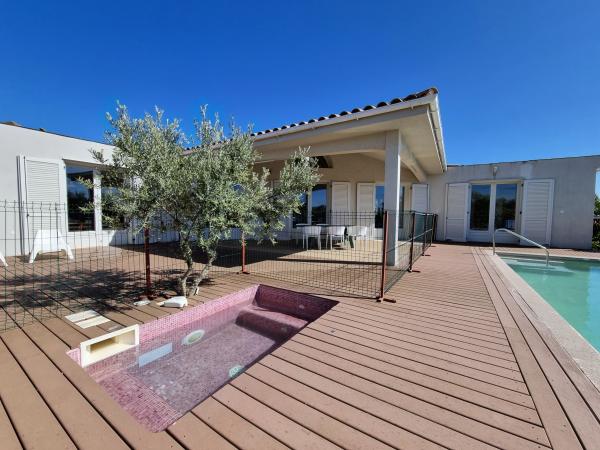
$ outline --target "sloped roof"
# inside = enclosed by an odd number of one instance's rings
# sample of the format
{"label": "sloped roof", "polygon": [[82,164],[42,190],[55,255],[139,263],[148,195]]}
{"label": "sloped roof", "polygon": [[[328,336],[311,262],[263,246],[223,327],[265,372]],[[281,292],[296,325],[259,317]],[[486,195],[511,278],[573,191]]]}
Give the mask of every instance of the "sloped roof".
{"label": "sloped roof", "polygon": [[362,107],[356,107],[349,110],[345,110],[320,117],[284,125],[274,128],[252,133],[252,136],[256,137],[283,130],[295,127],[312,123],[321,122],[338,117],[352,115],[363,111],[367,111],[399,103],[413,100],[421,98],[431,94],[437,94],[438,92],[437,88],[431,86],[431,88],[400,98],[394,98],[388,101],[381,101],[375,104],[369,104]]}

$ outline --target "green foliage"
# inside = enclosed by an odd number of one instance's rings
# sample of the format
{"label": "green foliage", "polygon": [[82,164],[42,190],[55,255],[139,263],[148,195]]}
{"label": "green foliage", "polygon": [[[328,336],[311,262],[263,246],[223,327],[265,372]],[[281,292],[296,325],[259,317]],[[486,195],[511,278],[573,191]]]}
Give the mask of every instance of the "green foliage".
{"label": "green foliage", "polygon": [[[116,147],[111,158],[107,158],[100,152],[93,152],[96,160],[102,164],[102,183],[115,186],[102,202],[110,207],[111,215],[128,217],[135,232],[145,228],[164,228],[164,221],[156,221],[157,217],[166,215],[171,229],[179,233],[181,257],[187,262],[187,271],[179,278],[178,291],[184,295],[197,290],[199,283],[207,276],[216,256],[219,240],[230,238],[233,227],[240,229],[243,237],[252,235],[259,239],[275,240],[275,233],[284,227],[283,218],[299,210],[301,193],[309,190],[318,180],[316,161],[307,156],[307,150],[300,150],[287,161],[279,177],[280,183],[272,188],[266,169],[257,174],[253,169],[259,157],[249,131],[244,131],[233,125],[227,138],[217,115],[213,122],[207,117],[206,108],[201,109],[201,118],[195,123],[196,135],[189,139],[181,129],[178,121],[164,121],[162,111],[157,109],[154,115],[147,114],[141,119],[131,119],[125,106],[118,104],[116,117],[107,116],[112,129],[107,135],[108,142]],[[208,254],[208,263],[199,274],[194,272],[192,254],[194,246]],[[185,150],[191,144],[194,150]]]}
{"label": "green foliage", "polygon": [[594,215],[600,217],[600,198],[596,193],[595,198],[595,204]]}

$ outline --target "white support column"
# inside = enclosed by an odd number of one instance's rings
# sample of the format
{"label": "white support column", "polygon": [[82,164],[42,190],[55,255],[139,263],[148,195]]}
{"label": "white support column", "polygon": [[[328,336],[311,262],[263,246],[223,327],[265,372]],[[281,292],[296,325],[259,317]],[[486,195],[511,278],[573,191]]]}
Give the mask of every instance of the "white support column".
{"label": "white support column", "polygon": [[388,242],[387,247],[387,265],[395,266],[398,258],[397,249],[399,218],[398,213],[399,209],[399,200],[401,188],[401,160],[402,138],[399,130],[394,130],[386,132],[385,159],[385,173],[384,208],[389,211],[388,216],[387,238]]}

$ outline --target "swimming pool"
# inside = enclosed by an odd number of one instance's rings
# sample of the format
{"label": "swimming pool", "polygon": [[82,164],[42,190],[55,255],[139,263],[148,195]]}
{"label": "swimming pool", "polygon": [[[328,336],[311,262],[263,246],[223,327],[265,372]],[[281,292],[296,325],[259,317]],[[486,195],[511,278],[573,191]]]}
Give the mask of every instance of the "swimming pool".
{"label": "swimming pool", "polygon": [[[85,366],[85,370],[98,384],[132,416],[151,431],[162,431],[230,380],[237,376],[256,361],[290,338],[307,324],[316,319],[335,305],[334,301],[309,295],[262,285],[256,285],[172,315],[139,326],[139,345]],[[78,363],[82,362],[80,349],[73,349],[66,353]]]}
{"label": "swimming pool", "polygon": [[520,257],[502,256],[503,260],[518,274],[539,294],[595,348],[600,351],[600,261],[576,260],[551,260],[547,268],[544,260]]}

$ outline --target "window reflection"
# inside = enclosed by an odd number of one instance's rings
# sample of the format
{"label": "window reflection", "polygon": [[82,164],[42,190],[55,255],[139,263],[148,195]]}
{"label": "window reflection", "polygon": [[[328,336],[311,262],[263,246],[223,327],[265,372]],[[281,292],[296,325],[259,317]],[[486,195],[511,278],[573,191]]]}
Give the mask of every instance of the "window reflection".
{"label": "window reflection", "polygon": [[495,229],[504,228],[515,231],[517,192],[517,184],[497,184],[496,189],[495,216]]}
{"label": "window reflection", "polygon": [[491,185],[471,185],[471,200],[470,223],[470,230],[488,230],[489,226],[490,196],[491,196]]}
{"label": "window reflection", "polygon": [[326,217],[327,211],[327,184],[318,184],[314,186],[312,191],[311,220],[311,224],[320,224],[327,223]]}
{"label": "window reflection", "polygon": [[69,231],[95,231],[94,211],[88,211],[84,212],[81,208],[86,206],[94,201],[94,191],[79,180],[84,180],[89,182],[93,182],[93,169],[85,167],[67,166],[66,170],[67,174],[67,195],[68,217],[68,225]]}

